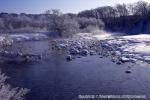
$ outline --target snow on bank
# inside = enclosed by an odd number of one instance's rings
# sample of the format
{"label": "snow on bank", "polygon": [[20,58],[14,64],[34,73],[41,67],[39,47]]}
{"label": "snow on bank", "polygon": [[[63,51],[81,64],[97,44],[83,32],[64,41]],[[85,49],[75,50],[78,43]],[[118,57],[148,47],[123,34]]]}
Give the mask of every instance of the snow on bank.
{"label": "snow on bank", "polygon": [[8,35],[9,37],[13,39],[13,40],[18,42],[25,41],[36,40],[47,39],[48,37],[46,34],[42,33],[30,33],[32,34],[27,33],[25,34],[14,34]]}
{"label": "snow on bank", "polygon": [[142,34],[138,35],[134,35],[121,37],[125,40],[128,41],[128,45],[127,43],[126,46],[124,47],[126,47],[124,51],[127,51],[141,54],[145,54],[150,55],[150,35],[145,34]]}
{"label": "snow on bank", "polygon": [[132,45],[127,47],[129,48],[124,49],[124,51],[135,52],[135,53],[148,54],[150,55],[150,45],[148,45],[144,43],[139,43],[137,44]]}
{"label": "snow on bank", "polygon": [[[145,61],[149,63],[150,63],[150,35],[144,34],[139,34],[141,35],[137,35],[121,36],[113,37],[109,38],[109,37],[106,39],[104,39],[106,42],[108,44],[115,48],[115,49],[120,51],[121,53],[122,51],[122,55],[126,55],[127,56],[131,55],[133,56],[129,58],[140,60]],[[97,39],[99,39],[98,37]]]}
{"label": "snow on bank", "polygon": [[112,37],[111,34],[102,34],[100,35],[94,35],[93,37],[97,38],[99,40],[103,40],[110,39]]}
{"label": "snow on bank", "polygon": [[102,40],[111,39],[112,38],[112,34],[110,33],[108,33],[104,31],[100,31],[99,33],[79,33],[72,38],[79,38],[80,37],[86,39],[94,39],[94,38],[98,40]]}
{"label": "snow on bank", "polygon": [[134,35],[124,36],[121,38],[128,39],[133,39],[142,40],[146,40],[150,39],[150,35],[146,34],[140,34],[138,35]]}
{"label": "snow on bank", "polygon": [[112,34],[102,31],[103,32],[101,32],[98,34],[94,34],[93,37],[99,40],[103,40],[110,39],[112,38]]}

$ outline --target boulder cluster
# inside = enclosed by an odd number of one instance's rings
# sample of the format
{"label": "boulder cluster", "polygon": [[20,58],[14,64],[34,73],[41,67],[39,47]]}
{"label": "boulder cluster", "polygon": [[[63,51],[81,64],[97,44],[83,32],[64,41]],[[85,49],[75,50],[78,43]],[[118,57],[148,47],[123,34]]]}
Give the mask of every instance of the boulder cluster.
{"label": "boulder cluster", "polygon": [[97,43],[99,42],[92,39],[86,39],[81,37],[79,38],[80,37],[76,38],[78,37],[74,38],[62,39],[52,41],[51,44],[52,42],[52,46],[51,46],[53,50],[57,50],[66,51],[67,55],[66,58],[69,62],[70,61],[75,57],[77,56],[80,57],[78,56],[82,57],[83,56],[94,55],[98,54],[98,52],[100,45]]}
{"label": "boulder cluster", "polygon": [[144,60],[139,58],[141,58],[138,54],[134,54],[130,52],[124,51],[125,50],[121,47],[123,46],[129,43],[127,42],[129,41],[118,39],[119,40],[115,39],[97,40],[99,39],[89,37],[89,38],[83,36],[81,37],[72,38],[66,39],[62,39],[54,40],[52,43],[52,49],[55,50],[65,51],[66,53],[66,60],[69,61],[74,60],[72,59],[84,56],[90,56],[97,55],[101,57],[99,58],[108,57],[112,60],[111,61],[119,65],[120,64],[122,64],[128,62],[134,63],[138,60]]}
{"label": "boulder cluster", "polygon": [[77,57],[88,56],[98,55],[102,58],[103,57],[109,57],[107,56],[111,57],[111,60],[116,63],[119,64],[123,63],[124,62],[128,62],[129,60],[129,59],[125,57],[120,57],[122,56],[122,52],[118,50],[118,46],[113,44],[109,44],[107,40],[98,40],[95,38],[88,37],[90,38],[85,37],[81,36],[83,37],[78,37],[66,39],[61,39],[55,40],[51,42],[52,46],[51,46],[53,51],[54,50],[65,51],[66,53],[66,60],[69,61],[70,61]]}

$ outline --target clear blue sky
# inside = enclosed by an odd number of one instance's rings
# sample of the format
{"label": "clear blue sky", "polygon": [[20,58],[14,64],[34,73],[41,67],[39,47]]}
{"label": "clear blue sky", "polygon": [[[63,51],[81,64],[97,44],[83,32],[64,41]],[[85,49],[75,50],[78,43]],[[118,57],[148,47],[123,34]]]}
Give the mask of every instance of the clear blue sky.
{"label": "clear blue sky", "polygon": [[[137,0],[0,0],[0,12],[18,13],[42,13],[47,10],[52,8],[59,9],[63,12],[66,13],[70,12],[75,13],[76,13],[83,10],[88,9],[95,8],[100,6],[109,5],[114,5],[118,3],[131,3],[139,1]],[[146,1],[150,1],[150,0],[143,0]]]}

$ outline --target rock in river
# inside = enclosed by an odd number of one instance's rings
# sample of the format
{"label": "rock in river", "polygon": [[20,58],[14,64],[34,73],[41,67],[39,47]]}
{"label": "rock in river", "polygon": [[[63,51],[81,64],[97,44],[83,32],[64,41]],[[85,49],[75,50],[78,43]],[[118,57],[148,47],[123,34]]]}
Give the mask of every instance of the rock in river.
{"label": "rock in river", "polygon": [[82,57],[83,56],[87,56],[89,53],[90,52],[86,49],[83,49],[81,52]]}
{"label": "rock in river", "polygon": [[72,56],[70,55],[69,54],[66,58],[67,61],[71,61],[72,60]]}
{"label": "rock in river", "polygon": [[126,62],[130,62],[130,59],[125,57],[122,57],[121,60],[123,63]]}
{"label": "rock in river", "polygon": [[96,55],[96,52],[91,50],[90,53],[90,55]]}
{"label": "rock in river", "polygon": [[79,50],[74,48],[72,48],[69,50],[70,54],[75,55],[79,54]]}

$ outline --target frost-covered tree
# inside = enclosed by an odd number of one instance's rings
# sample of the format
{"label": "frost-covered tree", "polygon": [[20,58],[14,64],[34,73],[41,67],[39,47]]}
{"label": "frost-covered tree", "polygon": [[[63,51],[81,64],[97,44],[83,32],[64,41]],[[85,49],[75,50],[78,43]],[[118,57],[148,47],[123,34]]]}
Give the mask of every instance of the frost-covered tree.
{"label": "frost-covered tree", "polygon": [[78,32],[79,28],[79,26],[76,20],[69,17],[69,16],[62,15],[60,16],[55,16],[55,18],[51,19],[49,24],[48,29],[49,31],[58,33],[61,37],[67,36],[67,37],[72,35]]}
{"label": "frost-covered tree", "polygon": [[96,9],[99,14],[99,15],[101,19],[106,19],[111,18],[116,16],[116,11],[113,7],[109,6],[103,6],[105,7],[100,7]]}
{"label": "frost-covered tree", "polygon": [[94,18],[90,18],[80,17],[82,18],[78,18],[78,22],[80,27],[80,31],[83,32],[89,32],[87,33],[91,32],[89,33],[94,33],[99,31],[103,29],[104,29],[105,26],[103,22],[99,19]]}
{"label": "frost-covered tree", "polygon": [[129,14],[128,8],[127,8],[126,4],[117,4],[116,7],[117,12],[118,16],[128,16]]}
{"label": "frost-covered tree", "polygon": [[143,1],[140,1],[134,4],[132,4],[132,14],[135,15],[146,16],[148,13],[148,8],[149,4],[147,2]]}
{"label": "frost-covered tree", "polygon": [[0,19],[0,33],[2,33],[5,29],[4,21],[1,17]]}
{"label": "frost-covered tree", "polygon": [[47,11],[47,13],[46,13],[48,17],[48,21],[49,21],[48,27],[47,27],[50,32],[55,32],[59,34],[59,36],[63,37],[67,37],[72,35],[78,32],[79,28],[79,26],[76,20],[70,16],[63,14],[60,12],[58,11],[60,10],[49,10],[51,11]]}
{"label": "frost-covered tree", "polygon": [[88,27],[89,26],[95,27],[99,27],[101,29],[105,28],[104,27],[104,23],[99,19],[94,18],[90,18],[80,17],[82,18],[78,18],[78,22],[80,26],[80,29],[84,29]]}
{"label": "frost-covered tree", "polygon": [[87,10],[80,12],[79,12],[78,16],[81,17],[94,18],[94,17],[98,18],[97,11],[93,9],[94,10]]}

